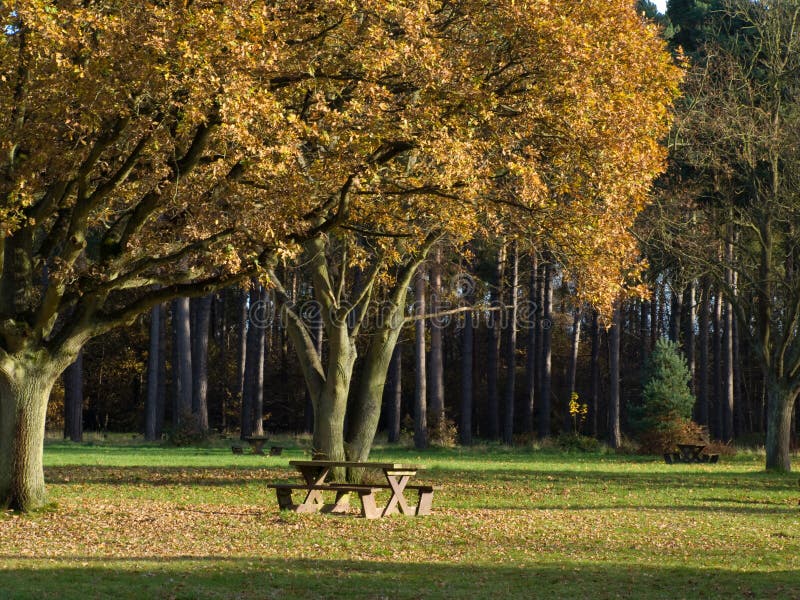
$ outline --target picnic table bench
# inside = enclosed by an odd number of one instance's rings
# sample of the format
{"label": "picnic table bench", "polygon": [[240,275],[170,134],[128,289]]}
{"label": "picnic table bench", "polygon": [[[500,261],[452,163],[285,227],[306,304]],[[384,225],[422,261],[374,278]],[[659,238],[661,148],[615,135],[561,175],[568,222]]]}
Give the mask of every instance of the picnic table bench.
{"label": "picnic table bench", "polygon": [[666,464],[685,463],[714,463],[718,462],[719,454],[703,454],[703,450],[707,447],[703,444],[677,444],[678,452],[665,453],[664,457]]}
{"label": "picnic table bench", "polygon": [[[368,519],[373,519],[400,513],[406,515],[428,515],[431,511],[434,486],[428,485],[409,485],[409,481],[423,467],[396,463],[339,461],[311,460],[293,460],[288,463],[299,471],[304,481],[300,484],[284,483],[272,483],[267,486],[276,490],[279,508],[283,510],[292,510],[299,513],[330,512],[335,513],[347,512],[350,494],[358,494],[361,502],[362,516]],[[340,468],[381,470],[387,483],[356,484],[332,482],[328,480],[332,470]],[[391,493],[388,503],[383,507],[378,506],[375,494],[386,489]],[[418,495],[416,505],[410,505],[403,494],[407,490],[415,490]],[[294,491],[306,492],[302,503],[295,504],[291,498]],[[332,504],[324,502],[323,492],[335,491],[335,499]]]}

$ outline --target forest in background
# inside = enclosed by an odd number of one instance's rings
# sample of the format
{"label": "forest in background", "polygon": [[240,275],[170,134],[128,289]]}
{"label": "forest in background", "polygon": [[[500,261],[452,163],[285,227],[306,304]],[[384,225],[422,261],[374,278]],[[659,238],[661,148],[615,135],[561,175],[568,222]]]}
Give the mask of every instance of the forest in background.
{"label": "forest in background", "polygon": [[[430,262],[426,269],[443,271],[441,292],[426,282],[427,301],[438,296],[449,307],[467,306],[463,291],[467,285],[486,303],[475,305],[470,332],[464,312],[426,320],[427,419],[432,425],[443,410],[452,432],[431,430],[431,436],[469,443],[472,438],[500,439],[507,406],[506,394],[513,366],[514,385],[513,434],[521,439],[574,432],[569,406],[573,391],[589,411],[579,433],[608,438],[610,331],[592,308],[578,304],[573,291],[554,268],[532,254],[511,258],[496,246],[484,249],[473,273],[462,272],[463,264]],[[286,332],[269,293],[256,286],[250,289],[234,288],[189,302],[189,328],[179,328],[177,301],[158,309],[158,317],[142,317],[135,325],[101,336],[86,346],[79,366],[70,367],[50,401],[48,428],[80,440],[81,425],[90,431],[147,432],[148,414],[156,415],[148,435],[154,440],[166,435],[179,411],[175,364],[179,364],[178,347],[190,353],[192,398],[209,430],[246,435],[263,432],[309,432],[313,422],[303,377]],[[765,430],[766,396],[760,371],[752,367],[751,350],[734,328],[728,335],[718,296],[691,283],[681,290],[660,276],[651,297],[626,301],[620,310],[620,403],[622,432],[628,432],[626,407],[641,396],[644,362],[661,336],[679,342],[693,373],[692,390],[698,399],[695,421],[707,426],[716,440],[758,443]],[[415,335],[413,322],[405,326],[383,398],[381,429],[392,441],[403,431],[413,436],[415,409]],[[512,356],[508,341],[512,332],[506,311],[502,319],[484,309],[490,306],[509,307],[515,261],[518,269],[517,294],[523,314],[517,318],[517,342]],[[320,309],[306,291],[309,283],[300,270],[292,275],[294,299],[313,326]],[[728,417],[724,378],[733,377],[733,430],[726,429]],[[64,408],[82,402],[83,420],[64,421]],[[551,400],[549,420],[540,411],[542,394],[548,387]],[[729,334],[735,359],[729,362],[722,350]],[[464,431],[464,407],[471,404],[469,432]],[[148,362],[151,352],[158,357],[152,370]],[[177,336],[189,334],[189,341],[178,342]],[[551,303],[542,300],[550,288]],[[465,387],[464,372],[472,374]]]}

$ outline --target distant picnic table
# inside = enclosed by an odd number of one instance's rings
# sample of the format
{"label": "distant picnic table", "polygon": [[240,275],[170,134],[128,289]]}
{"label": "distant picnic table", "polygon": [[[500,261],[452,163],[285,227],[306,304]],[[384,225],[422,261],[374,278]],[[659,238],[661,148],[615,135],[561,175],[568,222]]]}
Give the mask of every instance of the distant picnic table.
{"label": "distant picnic table", "polygon": [[694,444],[684,443],[676,445],[678,450],[677,452],[667,453],[664,456],[666,464],[685,463],[714,463],[718,462],[719,454],[704,454],[703,451],[707,446],[704,444]]}
{"label": "distant picnic table", "polygon": [[268,436],[257,436],[250,436],[243,438],[252,446],[252,452],[259,455],[263,454],[263,449],[264,445],[268,440]]}
{"label": "distant picnic table", "polygon": [[[431,511],[434,487],[429,485],[409,485],[409,481],[424,467],[397,463],[313,460],[293,460],[288,463],[298,470],[304,482],[299,484],[287,483],[272,483],[267,486],[275,489],[279,506],[283,510],[292,510],[299,513],[329,512],[336,513],[346,512],[349,507],[349,496],[358,493],[361,502],[362,516],[368,519],[374,519],[398,513],[411,516],[428,515]],[[331,482],[329,478],[332,470],[343,468],[355,468],[377,470],[383,473],[386,483],[355,484]],[[383,490],[389,490],[390,497],[386,505],[382,507],[378,506],[375,494]],[[404,493],[407,489],[418,492],[416,504],[410,505]],[[335,499],[333,503],[324,503],[323,492],[335,492]],[[292,495],[295,490],[305,495],[301,503],[295,504],[292,499]]]}

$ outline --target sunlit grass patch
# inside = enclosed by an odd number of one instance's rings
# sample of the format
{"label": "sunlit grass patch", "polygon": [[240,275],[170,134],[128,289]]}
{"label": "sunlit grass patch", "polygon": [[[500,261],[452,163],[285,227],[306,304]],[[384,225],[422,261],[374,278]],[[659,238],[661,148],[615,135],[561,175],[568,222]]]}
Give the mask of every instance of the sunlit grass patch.
{"label": "sunlit grass patch", "polygon": [[165,447],[100,440],[89,445],[49,442],[44,459],[54,508],[30,515],[0,514],[0,597],[5,598],[242,598],[411,598],[650,597],[655,598],[800,597],[800,493],[796,476],[764,473],[763,457],[745,452],[715,465],[668,465],[651,457],[564,453],[552,450],[512,449],[490,444],[474,449],[436,449],[422,453],[412,448],[377,447],[373,459],[425,464],[417,479],[440,486],[434,499],[434,515],[422,518],[394,517],[370,522],[355,516],[281,514],[267,482],[297,478],[287,461],[307,456],[305,441],[285,438],[283,456],[234,455],[224,443],[200,449]]}

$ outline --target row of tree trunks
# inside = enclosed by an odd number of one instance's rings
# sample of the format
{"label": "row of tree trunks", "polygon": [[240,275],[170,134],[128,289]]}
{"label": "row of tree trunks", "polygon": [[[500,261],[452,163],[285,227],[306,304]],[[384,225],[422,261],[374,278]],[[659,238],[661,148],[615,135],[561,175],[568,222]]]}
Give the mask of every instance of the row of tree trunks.
{"label": "row of tree trunks", "polygon": [[[528,279],[528,295],[542,303],[537,318],[526,327],[525,391],[517,394],[516,322],[520,268],[518,251],[512,242],[498,256],[497,268],[502,267],[504,284],[495,294],[505,313],[493,312],[488,333],[489,358],[498,341],[502,342],[503,360],[497,360],[497,371],[505,373],[502,384],[494,382],[504,400],[495,413],[502,426],[502,441],[512,443],[514,434],[529,431],[537,424],[539,435],[546,437],[552,431],[543,427],[553,410],[562,417],[560,431],[567,431],[572,427],[567,402],[575,390],[583,318],[577,311],[573,311],[569,356],[559,406],[545,408],[545,385],[548,378],[547,344],[552,298],[552,267],[539,262],[535,254],[530,257],[532,272]],[[228,291],[215,304],[213,296],[190,301],[189,336],[191,351],[185,356],[185,317],[184,302],[174,302],[171,322],[162,309],[151,311],[145,425],[146,439],[160,439],[164,425],[165,348],[163,333],[167,322],[173,331],[174,389],[186,394],[181,375],[188,362],[193,373],[188,382],[192,390],[191,414],[207,428],[208,409],[199,390],[207,385],[209,330],[223,353],[227,344],[220,341],[225,338],[224,310],[218,324],[218,306],[224,306],[224,297],[238,297],[245,319],[245,368],[241,380],[246,381],[241,435],[259,434],[263,409],[264,370],[270,343],[264,327],[250,327],[250,308],[267,300],[265,290],[256,284],[248,296],[235,296],[236,291]],[[731,303],[705,279],[697,286],[693,281],[671,295],[683,297],[680,329],[669,316],[670,328],[683,347],[691,368],[696,351],[697,422],[710,425],[714,436],[728,441],[741,431],[759,426],[761,416],[748,413],[742,406],[745,384],[740,367],[742,353]],[[450,344],[450,353],[461,358],[461,400],[458,430],[462,443],[470,443],[477,428],[484,436],[491,428],[490,418],[474,419],[476,407],[483,417],[491,417],[490,403],[476,405],[473,383],[475,344],[475,314],[460,314],[460,353]],[[443,389],[445,343],[435,335],[444,329],[438,319],[429,317],[438,307],[442,279],[431,271],[430,279],[420,274],[420,314],[429,316],[415,323],[422,345],[429,326],[432,344],[429,353],[423,351],[426,391],[430,392],[438,378]],[[625,312],[626,326],[643,341],[636,357],[646,359],[652,332],[659,329],[658,320],[652,321],[654,306],[657,315],[665,304],[675,311],[675,301],[663,302],[664,295],[657,291],[652,302],[630,302]],[[597,434],[601,400],[600,369],[600,329],[593,314],[588,392],[589,417],[584,432]],[[72,367],[65,372],[65,437],[79,439],[82,418],[72,416],[76,405],[72,400],[81,380]],[[399,439],[402,390],[399,376],[395,379],[393,370],[401,368],[398,352],[390,362],[391,413],[386,416],[391,441]],[[416,410],[430,422],[434,404],[428,397]],[[311,328],[317,353],[321,355],[321,322]],[[713,381],[714,393],[709,395],[709,371],[720,373]],[[416,439],[427,438],[427,427],[419,427]],[[713,338],[713,352],[709,352],[709,338]],[[442,388],[442,415],[445,400]]]}

